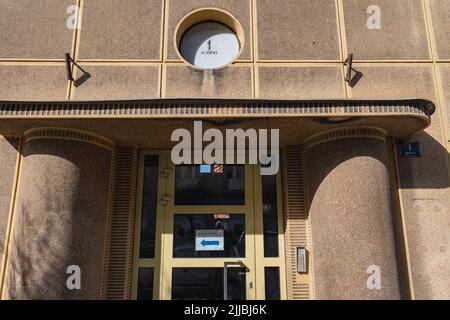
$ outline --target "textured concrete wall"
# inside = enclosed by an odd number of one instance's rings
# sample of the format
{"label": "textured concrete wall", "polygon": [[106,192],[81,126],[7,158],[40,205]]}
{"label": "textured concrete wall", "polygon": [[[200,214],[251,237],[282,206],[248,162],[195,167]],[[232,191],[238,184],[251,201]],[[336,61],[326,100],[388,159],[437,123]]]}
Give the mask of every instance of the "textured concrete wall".
{"label": "textured concrete wall", "polygon": [[[0,261],[2,261],[6,236],[10,205],[16,164],[20,139],[5,138],[0,136],[0,175],[1,179],[0,188]],[[0,266],[0,275],[2,270]]]}
{"label": "textured concrete wall", "polygon": [[[13,233],[11,243],[11,254],[8,260],[4,297],[10,299],[100,299],[104,251],[111,161],[112,153],[108,150],[88,143],[60,140],[33,140],[25,144],[23,152],[24,156],[20,174],[17,201],[15,208]],[[78,265],[81,269],[81,290],[70,290],[66,287],[67,269],[71,265]]]}
{"label": "textured concrete wall", "polygon": [[[387,154],[387,147],[384,141],[368,138],[349,138],[317,144],[307,150],[307,175],[309,193],[314,271],[316,298],[321,299],[400,299],[400,291],[394,233]],[[381,273],[381,289],[369,290],[366,283],[369,276],[366,272],[370,265],[379,266]]]}
{"label": "textured concrete wall", "polygon": [[[77,31],[66,28],[67,8],[76,0],[59,0],[25,1],[0,0],[0,99],[24,100],[117,99],[167,97],[231,97],[298,98],[383,98],[424,97],[431,99],[437,106],[431,127],[411,138],[421,143],[422,157],[417,159],[398,158],[399,191],[407,238],[414,298],[449,298],[448,279],[449,249],[448,242],[449,196],[450,98],[450,20],[448,16],[450,0],[362,0],[146,0],[115,1],[109,0],[83,0],[81,29]],[[231,67],[215,72],[193,70],[177,56],[173,41],[175,28],[184,15],[201,7],[215,7],[228,11],[238,19],[243,28],[245,42],[242,53]],[[68,52],[92,76],[81,84],[65,79],[64,52]],[[349,53],[354,53],[355,69],[363,73],[361,80],[353,87],[344,81],[345,67],[343,63]],[[381,8],[381,30],[367,29],[367,8],[374,3]],[[145,143],[136,135],[137,145]]]}

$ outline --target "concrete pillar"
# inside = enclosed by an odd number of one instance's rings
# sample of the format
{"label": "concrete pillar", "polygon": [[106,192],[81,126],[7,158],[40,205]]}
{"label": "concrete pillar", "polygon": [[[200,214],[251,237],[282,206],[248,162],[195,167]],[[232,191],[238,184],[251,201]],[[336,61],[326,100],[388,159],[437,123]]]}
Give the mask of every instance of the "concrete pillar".
{"label": "concrete pillar", "polygon": [[[313,266],[316,299],[401,299],[395,239],[387,148],[384,134],[379,130],[362,128],[348,128],[309,138],[305,145],[308,191],[310,207],[309,212],[311,224]],[[381,288],[368,289],[367,282],[372,273],[374,278],[370,283],[375,285],[378,267],[380,272]]]}
{"label": "concrete pillar", "polygon": [[[113,145],[110,141],[88,133],[63,129],[36,129],[26,132],[14,215],[9,257],[7,261],[5,285],[2,298],[11,299],[99,299],[101,295],[105,256],[106,232],[110,202],[110,191],[111,167],[113,159]],[[69,290],[66,284],[68,277],[67,268],[72,265],[79,266],[81,273],[81,290]]]}

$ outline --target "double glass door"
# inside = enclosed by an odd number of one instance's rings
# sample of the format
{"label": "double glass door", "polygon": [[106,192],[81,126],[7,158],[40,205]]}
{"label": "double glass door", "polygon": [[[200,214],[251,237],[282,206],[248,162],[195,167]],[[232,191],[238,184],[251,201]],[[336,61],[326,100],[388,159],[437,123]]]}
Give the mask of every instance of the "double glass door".
{"label": "double glass door", "polygon": [[140,153],[139,178],[135,230],[132,297],[138,299],[196,299],[207,300],[285,299],[284,244],[281,204],[280,176],[261,176],[259,165],[185,165],[175,166],[171,161],[169,151],[146,151]]}

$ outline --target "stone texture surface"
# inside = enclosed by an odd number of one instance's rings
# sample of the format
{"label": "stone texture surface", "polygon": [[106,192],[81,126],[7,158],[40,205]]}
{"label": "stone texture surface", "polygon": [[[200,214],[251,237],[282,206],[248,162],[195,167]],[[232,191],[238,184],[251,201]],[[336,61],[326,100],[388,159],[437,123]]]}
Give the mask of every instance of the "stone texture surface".
{"label": "stone texture surface", "polygon": [[66,11],[69,6],[76,4],[76,0],[24,0],[20,1],[12,0],[2,0],[0,3],[0,58],[54,59],[64,59],[64,54],[71,51],[74,30],[67,28],[66,22],[70,15]]}
{"label": "stone texture surface", "polygon": [[233,97],[248,98],[252,97],[252,67],[232,67],[214,71],[208,70],[196,70],[190,67],[178,66],[167,66],[166,71],[165,97],[225,97],[229,98]]}
{"label": "stone texture surface", "polygon": [[412,136],[408,140],[419,142],[422,154],[421,158],[404,158],[400,157],[398,161],[401,192],[410,259],[412,276],[414,285],[415,299],[450,299],[450,289],[448,285],[448,280],[450,275],[449,245],[450,205],[448,164],[446,160],[449,156],[443,140],[439,115],[437,113],[432,119],[432,123],[429,128]]}
{"label": "stone texture surface", "polygon": [[194,1],[190,0],[168,0],[167,3],[168,7],[167,52],[167,57],[170,59],[179,59],[174,46],[175,28],[185,15],[197,9],[210,7],[224,10],[232,14],[239,22],[241,24],[244,31],[245,41],[244,47],[241,54],[238,58],[238,60],[250,60],[252,56],[251,54],[252,50],[251,19],[251,2],[248,0],[198,0]]}
{"label": "stone texture surface", "polygon": [[[448,268],[448,233],[450,200],[449,193],[448,153],[446,149],[442,134],[442,121],[439,109],[443,106],[437,105],[436,113],[432,116],[430,127],[412,136],[408,140],[420,142],[422,156],[419,158],[399,158],[398,162],[403,210],[406,230],[415,295],[416,299],[448,299],[450,295],[448,284],[449,273]],[[413,67],[363,67],[355,65],[356,69],[364,72],[364,77],[352,91],[354,97],[362,98],[371,97],[425,97],[437,103],[432,70],[431,66]]]}
{"label": "stone texture surface", "polygon": [[[142,66],[92,65],[81,65],[83,69],[91,75],[91,77],[74,89],[74,99],[81,100],[94,100],[137,99],[154,98],[159,97],[159,66]],[[82,77],[81,72],[79,77]]]}
{"label": "stone texture surface", "polygon": [[[12,191],[14,180],[15,169],[19,145],[19,139],[11,138],[6,138],[0,135],[0,178],[1,176],[0,185],[0,261],[2,261],[3,255],[5,249],[4,246],[6,238],[7,227],[9,216],[9,212],[11,201]],[[2,274],[2,266],[0,266],[0,274]]]}
{"label": "stone texture surface", "polygon": [[320,60],[331,59],[336,60],[340,59],[339,44],[339,38],[335,2],[326,0],[308,0],[304,1],[292,0],[286,0],[281,2],[270,0],[257,0],[258,58],[265,60]]}
{"label": "stone texture surface", "polygon": [[159,60],[161,57],[161,35],[162,13],[162,0],[129,0],[125,1],[117,0],[85,0],[83,8],[82,24],[79,48],[79,59],[150,59]]}
{"label": "stone texture surface", "polygon": [[450,7],[450,0],[429,0],[432,17],[435,40],[436,41],[437,53],[439,59],[450,59],[450,21],[449,17]]}
{"label": "stone texture surface", "polygon": [[[348,52],[354,54],[356,59],[376,60],[417,59],[426,59],[430,58],[427,40],[425,22],[425,15],[423,9],[421,0],[379,0],[375,2],[370,0],[343,0],[345,25]],[[381,29],[370,30],[367,26],[367,19],[372,15],[366,12],[370,5],[378,5],[381,11]]]}
{"label": "stone texture surface", "polygon": [[304,99],[317,98],[341,98],[345,97],[344,85],[341,67],[258,67],[259,81],[259,97],[264,98],[279,98],[283,99],[290,98]]}
{"label": "stone texture surface", "polygon": [[363,73],[362,78],[351,91],[354,98],[426,98],[432,100],[435,104],[437,103],[436,92],[434,84],[434,80],[433,69],[431,65],[413,65],[409,66],[403,65],[386,65],[376,66],[364,64],[354,64],[355,69]]}
{"label": "stone texture surface", "polygon": [[66,76],[66,70],[63,64],[57,66],[53,65],[49,66],[41,65],[0,65],[0,99],[7,100],[65,100],[68,83]]}
{"label": "stone texture surface", "polygon": [[[445,102],[444,100],[445,105],[443,107],[445,108],[447,117],[446,121],[447,121],[448,126],[447,127],[449,131],[450,129],[450,64],[443,64],[445,65],[440,65],[439,69],[442,82],[442,86],[444,97]],[[450,130],[448,133],[450,137]]]}
{"label": "stone texture surface", "polygon": [[[8,261],[4,295],[8,299],[96,299],[100,298],[105,239],[105,234],[111,159],[112,153],[106,149],[80,142],[57,140],[34,140],[26,143],[20,177],[18,195],[14,217],[13,237],[11,243],[11,255]],[[81,290],[68,290],[66,283],[69,276],[66,272],[69,265],[78,265],[81,270]]]}
{"label": "stone texture surface", "polygon": [[[331,141],[316,145],[307,150],[307,173],[309,185],[310,214],[312,231],[315,287],[316,297],[320,299],[400,299],[400,293],[394,231],[386,144],[380,140],[365,138],[351,138]],[[371,290],[367,288],[367,280],[369,276],[366,272],[371,265],[379,266],[381,278],[381,290]]]}

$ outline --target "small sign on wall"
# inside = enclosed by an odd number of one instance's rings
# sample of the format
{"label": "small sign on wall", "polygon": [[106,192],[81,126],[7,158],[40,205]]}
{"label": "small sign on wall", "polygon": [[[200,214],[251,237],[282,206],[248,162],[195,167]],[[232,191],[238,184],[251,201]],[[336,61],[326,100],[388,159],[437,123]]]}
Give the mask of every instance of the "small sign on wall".
{"label": "small sign on wall", "polygon": [[196,230],[195,245],[195,251],[224,251],[224,229],[214,229],[208,230],[202,229],[204,230]]}
{"label": "small sign on wall", "polygon": [[296,247],[296,266],[297,272],[302,273],[303,273],[307,272],[306,249],[304,246],[298,246],[300,247]]}
{"label": "small sign on wall", "polygon": [[399,148],[400,156],[403,157],[420,157],[421,155],[419,142],[415,141],[411,142],[400,142],[399,144]]}

